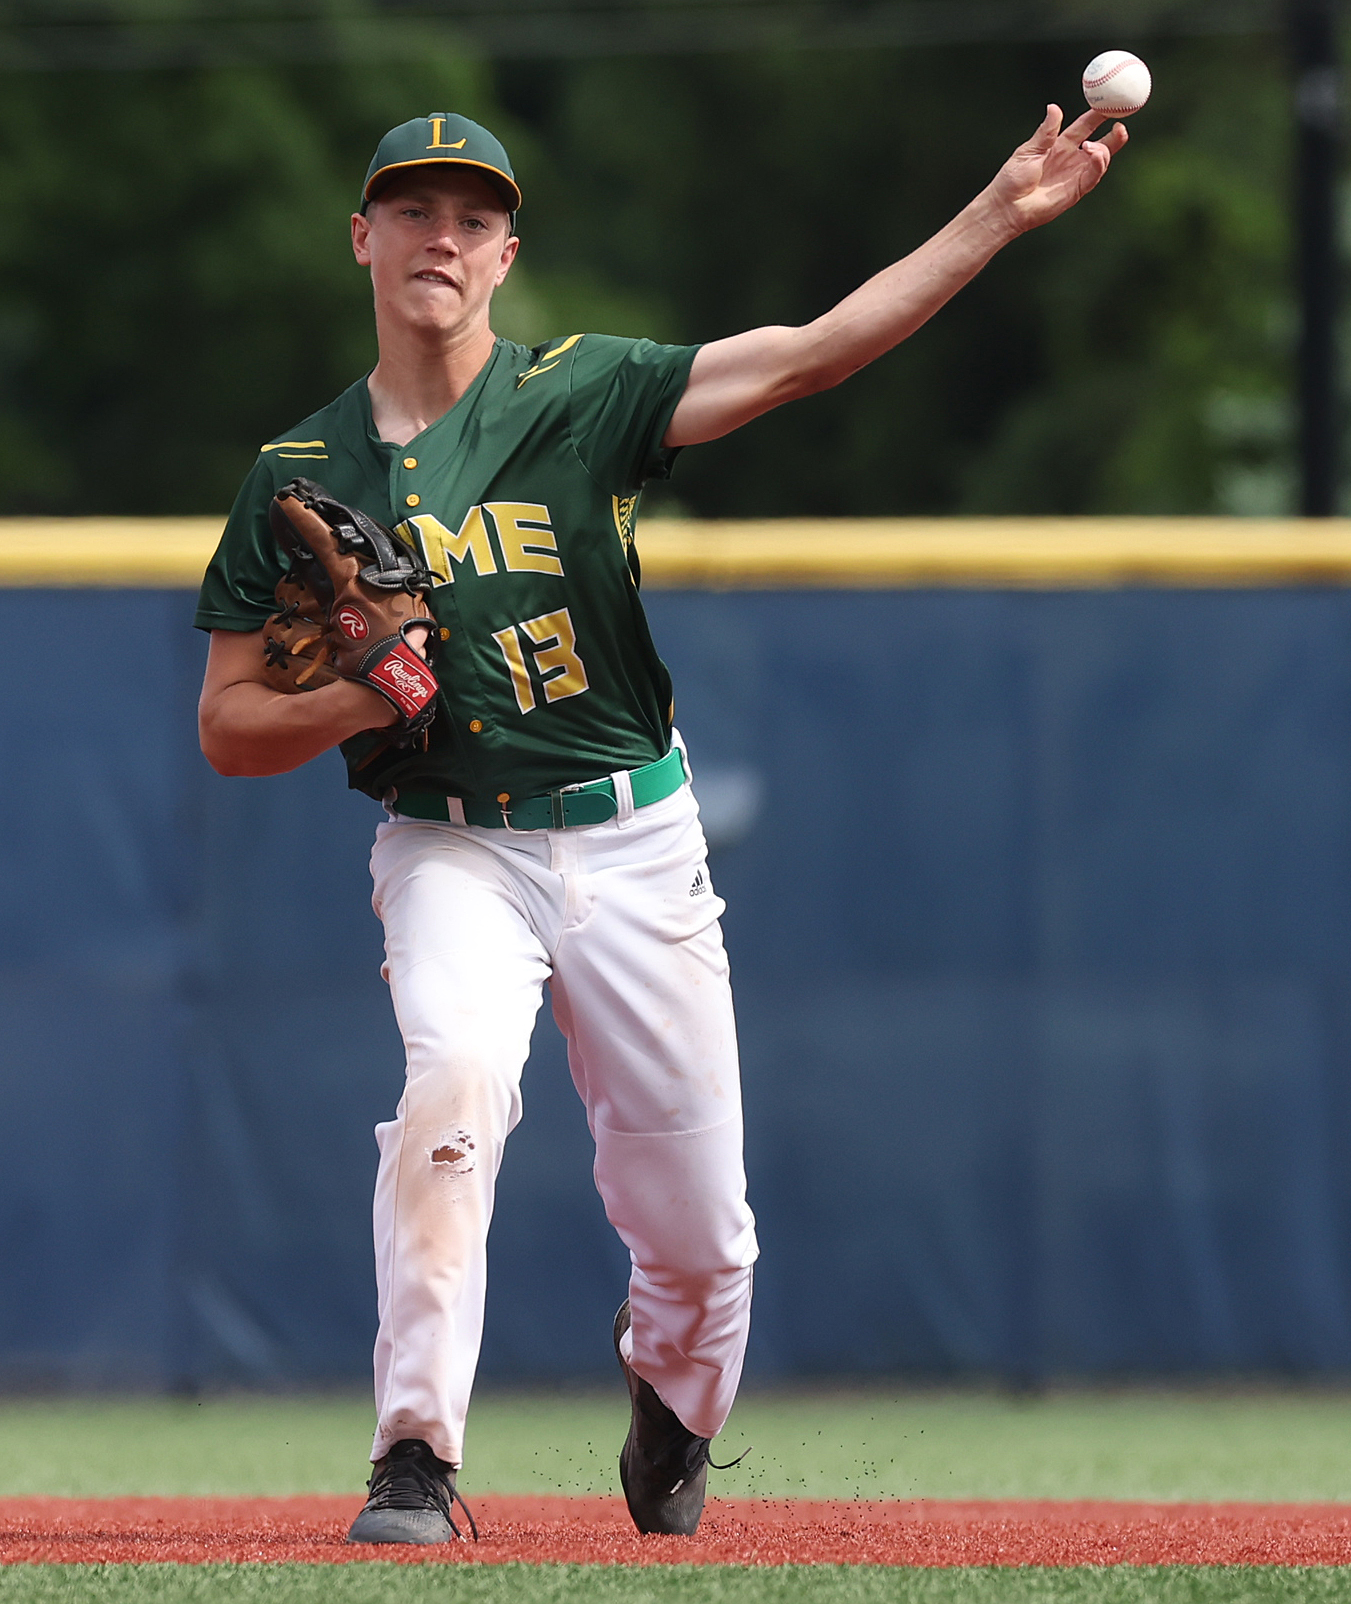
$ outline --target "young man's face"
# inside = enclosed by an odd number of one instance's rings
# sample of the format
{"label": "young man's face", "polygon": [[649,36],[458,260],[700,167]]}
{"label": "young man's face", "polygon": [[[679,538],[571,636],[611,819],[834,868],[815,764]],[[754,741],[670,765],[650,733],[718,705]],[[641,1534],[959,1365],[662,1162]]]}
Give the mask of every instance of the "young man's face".
{"label": "young man's face", "polygon": [[376,309],[385,317],[428,332],[449,332],[485,321],[491,294],[503,282],[520,242],[509,234],[509,214],[494,188],[471,171],[451,165],[415,167],[392,180],[369,205],[367,215],[352,218],[353,251],[359,264],[370,267]]}

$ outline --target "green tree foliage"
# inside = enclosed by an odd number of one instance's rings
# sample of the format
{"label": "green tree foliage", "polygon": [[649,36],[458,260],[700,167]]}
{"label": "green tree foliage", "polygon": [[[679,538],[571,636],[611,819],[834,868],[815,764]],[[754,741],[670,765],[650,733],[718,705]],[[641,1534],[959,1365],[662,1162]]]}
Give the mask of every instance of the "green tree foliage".
{"label": "green tree foliage", "polygon": [[[505,63],[490,71],[440,45],[410,59],[368,53],[372,17],[349,0],[313,0],[333,32],[323,58],[133,71],[0,73],[0,512],[216,512],[226,507],[258,444],[327,400],[373,360],[368,287],[349,255],[346,220],[372,147],[387,125],[436,108],[465,110],[503,133],[524,183],[523,253],[497,309],[500,332],[532,341],[585,328],[703,341],[762,322],[804,322],[934,230],[983,184],[1052,97],[1073,108],[1087,45],[1041,44]],[[840,387],[685,456],[673,493],[696,514],[1281,510],[1288,480],[1287,86],[1271,38],[1151,44],[1157,91],[1110,183],[1067,219],[1015,245],[908,345]],[[113,0],[106,14],[206,12],[205,0]]]}
{"label": "green tree foliage", "polygon": [[487,116],[493,110],[476,68],[444,57],[416,65],[290,62],[204,70],[6,74],[0,101],[0,507],[7,512],[217,512],[227,507],[259,443],[328,400],[373,360],[368,285],[351,259],[347,226],[372,149],[385,127],[444,104]]}

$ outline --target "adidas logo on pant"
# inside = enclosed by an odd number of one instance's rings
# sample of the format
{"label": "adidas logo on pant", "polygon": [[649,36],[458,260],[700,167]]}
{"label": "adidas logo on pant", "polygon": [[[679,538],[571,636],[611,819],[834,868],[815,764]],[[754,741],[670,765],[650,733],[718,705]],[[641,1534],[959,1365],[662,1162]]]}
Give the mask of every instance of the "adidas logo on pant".
{"label": "adidas logo on pant", "polygon": [[689,897],[696,897],[705,893],[711,888],[703,875],[702,870],[697,870],[695,877],[689,893]]}

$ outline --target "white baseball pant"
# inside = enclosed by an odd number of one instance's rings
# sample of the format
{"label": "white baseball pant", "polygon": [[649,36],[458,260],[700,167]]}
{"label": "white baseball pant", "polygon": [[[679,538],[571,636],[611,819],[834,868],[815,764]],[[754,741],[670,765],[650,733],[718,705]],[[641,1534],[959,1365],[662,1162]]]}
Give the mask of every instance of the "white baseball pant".
{"label": "white baseball pant", "polygon": [[374,1362],[378,1423],[371,1455],[376,1460],[398,1439],[421,1438],[452,1466],[462,1464],[465,1420],[481,1339],[486,1277],[486,1240],[504,1142],[521,1117],[520,1078],[546,979],[595,1144],[594,1178],[609,1219],[631,1253],[632,1364],[692,1432],[710,1438],[722,1428],[736,1395],[747,1338],[756,1240],[745,1193],[739,1075],[730,984],[697,808],[688,784],[665,800],[634,810],[626,775],[618,775],[619,816],[598,826],[521,833],[395,818],[379,827],[372,855],[373,905],[385,928],[387,978],[407,1054],[407,1083],[394,1120],[376,1127],[380,1156],[373,1209],[380,1322]]}

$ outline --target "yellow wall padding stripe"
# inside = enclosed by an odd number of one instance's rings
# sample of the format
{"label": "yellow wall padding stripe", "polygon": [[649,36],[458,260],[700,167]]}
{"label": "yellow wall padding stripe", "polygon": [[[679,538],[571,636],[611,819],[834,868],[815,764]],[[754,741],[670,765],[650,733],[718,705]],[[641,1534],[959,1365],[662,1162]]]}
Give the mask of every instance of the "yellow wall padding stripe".
{"label": "yellow wall padding stripe", "polygon": [[1196,518],[1048,519],[993,518],[987,519],[810,520],[732,523],[639,523],[638,542],[645,583],[710,588],[982,586],[1000,588],[1060,588],[1144,586],[1250,586],[1351,583],[1351,520],[1265,520]]}
{"label": "yellow wall padding stripe", "polygon": [[[1259,586],[1351,584],[1351,519],[1275,520],[1201,518],[788,520],[732,522],[640,520],[637,534],[645,585],[664,588],[905,587],[1083,588],[1124,586]],[[0,586],[93,586],[195,588],[219,537],[224,518],[0,519]]]}
{"label": "yellow wall padding stripe", "polygon": [[197,586],[220,537],[225,518],[218,516],[198,518],[84,518],[0,519],[0,586],[92,586],[176,588]]}

